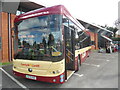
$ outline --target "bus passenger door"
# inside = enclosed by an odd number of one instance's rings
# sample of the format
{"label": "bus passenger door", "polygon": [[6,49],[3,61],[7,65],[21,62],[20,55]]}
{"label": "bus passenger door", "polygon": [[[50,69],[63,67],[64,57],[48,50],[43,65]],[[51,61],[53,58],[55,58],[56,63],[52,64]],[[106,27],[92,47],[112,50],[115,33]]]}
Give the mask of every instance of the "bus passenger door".
{"label": "bus passenger door", "polygon": [[74,30],[70,29],[67,28],[69,27],[64,26],[64,30],[65,40],[65,60],[66,66],[65,64],[66,71],[65,69],[66,76],[65,74],[67,80],[72,74],[73,74],[75,69],[74,68],[75,52],[74,47],[74,41],[73,43],[74,39]]}

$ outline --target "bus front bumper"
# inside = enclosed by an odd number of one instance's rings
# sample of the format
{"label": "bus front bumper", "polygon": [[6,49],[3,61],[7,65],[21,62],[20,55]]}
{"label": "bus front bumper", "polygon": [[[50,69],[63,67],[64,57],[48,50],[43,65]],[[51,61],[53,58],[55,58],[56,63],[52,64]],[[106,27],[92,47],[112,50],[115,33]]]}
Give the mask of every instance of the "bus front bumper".
{"label": "bus front bumper", "polygon": [[26,74],[14,71],[13,72],[14,75],[18,76],[29,79],[39,81],[48,82],[53,83],[57,83],[61,84],[65,82],[65,74],[63,72],[61,75],[53,77],[39,76]]}

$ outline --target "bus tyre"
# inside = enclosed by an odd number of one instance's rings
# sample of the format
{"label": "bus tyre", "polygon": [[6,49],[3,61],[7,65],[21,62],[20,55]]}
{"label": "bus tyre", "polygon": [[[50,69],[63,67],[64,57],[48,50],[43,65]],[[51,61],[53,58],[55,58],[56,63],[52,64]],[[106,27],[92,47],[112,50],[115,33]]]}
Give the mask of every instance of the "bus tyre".
{"label": "bus tyre", "polygon": [[87,51],[88,55],[87,57],[89,57],[90,53],[89,55],[89,51],[88,53]]}

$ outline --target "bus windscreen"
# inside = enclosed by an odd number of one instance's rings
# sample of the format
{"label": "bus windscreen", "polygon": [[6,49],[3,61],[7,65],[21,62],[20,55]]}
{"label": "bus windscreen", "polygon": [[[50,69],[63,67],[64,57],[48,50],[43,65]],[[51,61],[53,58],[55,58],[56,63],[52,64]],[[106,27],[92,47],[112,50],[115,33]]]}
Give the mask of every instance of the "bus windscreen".
{"label": "bus windscreen", "polygon": [[15,53],[15,59],[32,60],[40,60],[53,61],[57,61],[62,60],[63,56],[62,33],[61,29],[62,19],[62,15],[48,15],[44,16],[41,16],[27,19],[20,21],[20,23],[16,25],[16,26],[18,30],[17,35],[18,33],[17,39],[18,37],[17,46],[17,53]]}

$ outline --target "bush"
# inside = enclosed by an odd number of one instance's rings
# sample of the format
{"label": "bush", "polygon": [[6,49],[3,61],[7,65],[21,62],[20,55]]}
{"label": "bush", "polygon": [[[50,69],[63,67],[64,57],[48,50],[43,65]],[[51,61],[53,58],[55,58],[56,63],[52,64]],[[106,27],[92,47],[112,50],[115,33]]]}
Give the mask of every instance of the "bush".
{"label": "bush", "polygon": [[119,37],[115,38],[117,37],[112,37],[112,40],[115,41],[120,41],[120,38]]}

